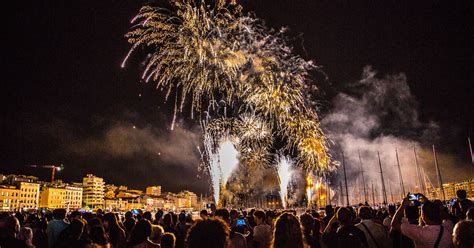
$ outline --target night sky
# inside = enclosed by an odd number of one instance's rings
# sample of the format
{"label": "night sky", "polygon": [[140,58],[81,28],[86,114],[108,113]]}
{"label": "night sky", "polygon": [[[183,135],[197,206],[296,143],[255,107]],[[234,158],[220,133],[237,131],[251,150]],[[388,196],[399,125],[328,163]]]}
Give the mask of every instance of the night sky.
{"label": "night sky", "polygon": [[[66,181],[79,181],[89,171],[116,185],[124,184],[140,188],[153,184],[163,185],[165,191],[174,191],[186,188],[202,193],[208,193],[207,178],[197,168],[199,153],[189,148],[199,145],[199,132],[194,121],[182,114],[178,134],[170,134],[169,130],[172,115],[171,104],[164,102],[162,93],[155,91],[154,83],[144,84],[139,82],[142,56],[133,56],[125,69],[119,67],[130,46],[124,38],[133,17],[145,1],[100,0],[96,1],[14,1],[15,5],[8,9],[10,15],[4,23],[5,32],[2,56],[2,69],[0,138],[0,173],[21,173],[39,176],[42,180],[48,180],[50,171],[25,167],[30,164],[63,163],[66,169],[57,176]],[[382,1],[249,0],[241,2],[245,11],[253,11],[270,26],[276,28],[287,26],[296,51],[306,59],[311,59],[322,66],[330,81],[320,81],[320,103],[322,116],[331,110],[331,101],[339,92],[347,90],[347,84],[360,79],[364,66],[370,65],[381,74],[405,73],[412,92],[418,101],[420,118],[424,122],[434,121],[439,124],[442,133],[437,145],[443,149],[459,155],[460,159],[468,161],[467,138],[472,129],[473,70],[473,5],[471,1]],[[134,125],[142,138],[151,135],[163,147],[162,152],[141,151],[142,147],[124,153],[121,146],[113,148],[115,153],[100,146],[106,134],[128,132]],[[189,147],[182,155],[181,146]],[[172,140],[178,135],[180,142]],[[141,143],[140,137],[133,140]]]}

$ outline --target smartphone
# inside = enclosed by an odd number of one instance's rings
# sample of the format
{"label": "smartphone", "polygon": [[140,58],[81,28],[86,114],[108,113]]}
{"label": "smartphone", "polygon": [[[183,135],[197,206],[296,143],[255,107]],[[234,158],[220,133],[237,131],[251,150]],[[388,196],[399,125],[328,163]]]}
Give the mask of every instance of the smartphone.
{"label": "smartphone", "polygon": [[135,215],[139,214],[139,211],[135,209],[134,209],[130,211],[132,212],[131,213]]}
{"label": "smartphone", "polygon": [[419,199],[419,195],[417,194],[409,194],[408,196],[408,200],[413,201],[418,201]]}
{"label": "smartphone", "polygon": [[246,219],[241,218],[243,219],[237,219],[236,224],[238,226],[246,225],[245,220]]}
{"label": "smartphone", "polygon": [[209,209],[211,208],[211,204],[209,202],[206,207]]}
{"label": "smartphone", "polygon": [[457,198],[453,198],[449,203],[450,206],[452,206],[457,202]]}

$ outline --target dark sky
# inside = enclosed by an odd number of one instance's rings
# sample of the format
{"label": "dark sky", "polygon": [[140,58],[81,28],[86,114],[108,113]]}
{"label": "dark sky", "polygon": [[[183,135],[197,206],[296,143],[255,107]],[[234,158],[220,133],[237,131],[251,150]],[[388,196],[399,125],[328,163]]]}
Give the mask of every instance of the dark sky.
{"label": "dark sky", "polygon": [[[102,0],[98,1],[15,1],[4,24],[5,34],[2,55],[2,72],[0,138],[0,172],[33,174],[48,180],[48,171],[26,168],[28,164],[64,163],[66,169],[58,177],[68,181],[79,181],[85,173],[92,172],[115,184],[127,184],[137,188],[152,184],[162,184],[165,190],[173,191],[188,188],[206,194],[207,188],[206,178],[197,169],[197,164],[183,164],[192,162],[177,155],[163,154],[166,158],[148,153],[136,151],[118,156],[103,153],[100,139],[106,137],[110,130],[119,132],[135,124],[143,137],[153,133],[159,141],[179,146],[184,144],[173,144],[173,134],[169,134],[172,111],[152,85],[139,84],[140,70],[140,57],[132,58],[125,70],[119,66],[129,47],[123,37],[129,27],[129,22],[145,1]],[[473,5],[471,1],[330,1],[302,0],[241,0],[246,10],[254,11],[272,28],[289,27],[289,35],[293,36],[296,49],[304,58],[315,60],[329,76],[330,82],[321,83],[321,101],[323,111],[329,111],[332,98],[339,92],[346,90],[347,84],[358,80],[365,65],[372,65],[380,74],[405,72],[409,85],[419,104],[420,117],[423,122],[435,121],[440,124],[442,135],[438,145],[447,150],[465,153],[467,133],[472,132],[473,32]],[[200,130],[192,129],[190,143],[200,139],[194,135]],[[193,128],[193,124],[186,120],[181,126]],[[188,156],[198,156],[196,151],[188,151]]]}

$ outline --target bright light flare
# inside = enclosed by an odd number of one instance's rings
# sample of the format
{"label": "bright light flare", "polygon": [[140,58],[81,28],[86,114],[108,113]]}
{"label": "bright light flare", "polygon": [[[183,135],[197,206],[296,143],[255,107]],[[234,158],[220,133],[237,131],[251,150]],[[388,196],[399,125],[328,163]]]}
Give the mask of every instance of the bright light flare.
{"label": "bright light flare", "polygon": [[289,183],[291,179],[292,173],[291,169],[292,165],[293,164],[291,160],[285,157],[280,157],[278,164],[278,171],[277,169],[280,186],[280,195],[282,202],[283,208],[287,208],[288,198],[288,189]]}

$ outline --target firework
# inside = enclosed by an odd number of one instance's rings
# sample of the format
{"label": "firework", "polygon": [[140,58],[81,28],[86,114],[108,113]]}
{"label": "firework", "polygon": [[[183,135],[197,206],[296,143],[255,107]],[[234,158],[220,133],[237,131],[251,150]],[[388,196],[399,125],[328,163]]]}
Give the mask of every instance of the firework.
{"label": "firework", "polygon": [[[191,116],[195,110],[200,113],[206,112],[206,120],[202,121],[205,135],[206,150],[210,171],[216,166],[215,157],[224,137],[233,138],[233,145],[240,155],[240,162],[250,165],[268,164],[274,154],[271,154],[274,140],[278,140],[286,142],[282,151],[286,155],[294,157],[297,165],[319,174],[334,170],[337,164],[333,162],[328,154],[327,140],[320,128],[317,113],[306,103],[310,101],[305,95],[310,87],[308,79],[309,71],[318,69],[312,61],[307,61],[294,54],[286,39],[284,30],[276,31],[267,28],[259,18],[241,13],[236,5],[226,6],[220,0],[212,9],[202,2],[184,1],[172,1],[170,9],[145,6],[132,21],[134,25],[126,36],[132,47],[122,63],[123,67],[130,55],[138,48],[146,48],[149,53],[145,62],[142,79],[147,82],[151,80],[157,83],[157,88],[166,91],[166,99],[173,90],[175,99],[175,114],[172,127],[176,118],[176,112],[182,112],[188,98],[191,105]],[[225,114],[215,110],[216,105],[223,105]]]}
{"label": "firework", "polygon": [[277,168],[279,182],[280,184],[280,195],[283,207],[284,208],[288,207],[287,206],[288,198],[288,187],[291,177],[292,173],[291,171],[291,167],[292,161],[291,163],[290,159],[284,157],[280,157]]}

